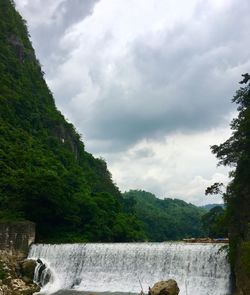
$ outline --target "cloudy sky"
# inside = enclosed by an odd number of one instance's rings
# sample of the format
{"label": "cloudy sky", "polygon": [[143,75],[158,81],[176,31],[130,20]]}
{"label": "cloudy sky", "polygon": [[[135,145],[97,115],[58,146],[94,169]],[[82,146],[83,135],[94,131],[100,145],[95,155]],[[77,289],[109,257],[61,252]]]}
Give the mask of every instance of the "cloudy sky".
{"label": "cloudy sky", "polygon": [[180,198],[198,205],[221,201],[220,197],[204,197],[204,191],[206,187],[216,181],[227,182],[227,169],[223,167],[216,167],[217,160],[210,152],[209,146],[224,141],[230,134],[229,123],[236,109],[229,101],[239,86],[240,75],[250,69],[250,20],[249,16],[250,0],[70,0],[16,0],[17,9],[27,21],[32,42],[46,75],[47,82],[54,95],[57,106],[69,121],[73,123],[82,136],[87,150],[98,157],[103,157],[106,161],[115,181],[122,191],[130,189],[143,189],[154,193],[159,197]]}

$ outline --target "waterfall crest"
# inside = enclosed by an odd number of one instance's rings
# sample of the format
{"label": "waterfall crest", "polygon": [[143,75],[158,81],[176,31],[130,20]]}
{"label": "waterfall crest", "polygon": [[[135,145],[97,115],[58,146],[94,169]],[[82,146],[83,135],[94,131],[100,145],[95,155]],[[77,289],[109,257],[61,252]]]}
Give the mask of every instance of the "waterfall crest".
{"label": "waterfall crest", "polygon": [[125,292],[138,293],[141,291],[140,282],[146,294],[149,286],[152,286],[155,282],[172,278],[176,280],[180,289],[180,295],[226,295],[230,294],[230,267],[226,257],[226,250],[221,250],[222,244],[199,244],[179,243],[175,243],[139,243],[105,244],[64,244],[60,245],[38,244],[33,245],[30,249],[29,258],[37,259],[40,258],[50,270],[52,279],[44,288],[44,291],[50,293],[60,289],[74,289],[79,291],[110,292]]}

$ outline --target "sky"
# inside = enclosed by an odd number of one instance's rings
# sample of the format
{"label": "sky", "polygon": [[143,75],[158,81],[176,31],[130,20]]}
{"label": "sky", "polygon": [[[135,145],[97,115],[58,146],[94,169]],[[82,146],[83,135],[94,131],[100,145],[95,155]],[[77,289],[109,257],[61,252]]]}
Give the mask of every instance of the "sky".
{"label": "sky", "polygon": [[16,0],[16,7],[27,22],[32,42],[57,106],[67,119],[75,125],[85,144],[86,150],[106,160],[114,181],[123,192],[132,189],[140,189],[152,192],[160,198],[179,198],[197,205],[222,201],[221,196],[204,196],[205,188],[215,182],[228,182],[228,168],[217,166],[217,160],[210,150],[210,146],[221,143],[230,136],[229,122],[236,114],[235,106],[230,102],[239,85],[242,74],[250,70],[250,20],[249,16],[250,6],[249,0],[90,0]]}

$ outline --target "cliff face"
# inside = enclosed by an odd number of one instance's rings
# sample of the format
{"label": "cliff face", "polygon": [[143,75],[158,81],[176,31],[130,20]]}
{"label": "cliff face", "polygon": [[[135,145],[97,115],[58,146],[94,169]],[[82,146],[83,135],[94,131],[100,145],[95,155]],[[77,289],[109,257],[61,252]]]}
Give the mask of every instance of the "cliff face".
{"label": "cliff face", "polygon": [[120,240],[127,236],[136,240],[144,238],[140,226],[134,218],[121,212],[121,195],[119,190],[113,182],[104,160],[97,159],[85,151],[83,142],[73,125],[66,121],[62,114],[57,110],[52,94],[46,84],[40,64],[32,47],[25,22],[15,9],[13,1],[9,0],[0,0],[0,140],[0,220],[31,220],[37,224],[37,240],[54,242],[85,241],[105,241]]}

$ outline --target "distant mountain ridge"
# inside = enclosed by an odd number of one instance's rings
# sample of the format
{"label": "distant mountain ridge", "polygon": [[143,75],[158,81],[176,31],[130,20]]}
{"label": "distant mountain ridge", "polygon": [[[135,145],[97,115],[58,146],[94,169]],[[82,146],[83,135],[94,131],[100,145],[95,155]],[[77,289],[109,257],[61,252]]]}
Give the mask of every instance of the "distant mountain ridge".
{"label": "distant mountain ridge", "polygon": [[178,240],[189,237],[200,237],[206,235],[202,227],[201,217],[206,213],[206,210],[187,203],[179,199],[175,199],[165,198],[164,200],[157,198],[154,194],[141,190],[131,190],[123,194],[125,202],[125,211],[134,213],[139,220],[143,223],[146,234],[151,241]]}
{"label": "distant mountain ridge", "polygon": [[225,206],[225,205],[221,203],[215,203],[211,204],[208,204],[200,206],[199,207],[209,211],[209,210],[213,209],[213,208],[218,206],[223,208],[224,210]]}

